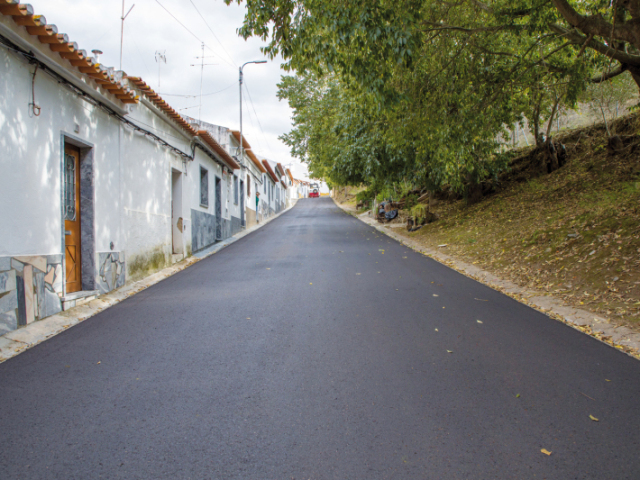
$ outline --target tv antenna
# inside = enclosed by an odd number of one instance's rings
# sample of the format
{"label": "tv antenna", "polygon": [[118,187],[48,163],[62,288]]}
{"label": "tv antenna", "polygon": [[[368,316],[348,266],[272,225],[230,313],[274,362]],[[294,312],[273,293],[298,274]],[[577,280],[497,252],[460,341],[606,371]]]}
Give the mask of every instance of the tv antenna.
{"label": "tv antenna", "polygon": [[155,55],[155,60],[158,64],[158,88],[160,87],[161,83],[161,65],[162,63],[166,64],[167,63],[166,56],[166,51],[161,52],[156,50]]}
{"label": "tv antenna", "polygon": [[124,24],[124,22],[126,18],[135,6],[135,4],[134,3],[125,15],[125,0],[123,0],[122,3],[121,29],[121,35],[120,56],[120,70],[122,70],[122,66],[123,46]]}
{"label": "tv antenna", "polygon": [[200,100],[198,114],[198,121],[200,124],[201,118],[202,95],[203,77],[204,66],[208,66],[219,65],[217,64],[204,64],[205,58],[214,58],[214,56],[205,56],[204,53],[205,45],[206,44],[202,43],[202,57],[195,57],[196,59],[200,59],[201,61],[200,65],[196,64],[191,64],[191,66],[201,66],[201,72],[200,95]]}

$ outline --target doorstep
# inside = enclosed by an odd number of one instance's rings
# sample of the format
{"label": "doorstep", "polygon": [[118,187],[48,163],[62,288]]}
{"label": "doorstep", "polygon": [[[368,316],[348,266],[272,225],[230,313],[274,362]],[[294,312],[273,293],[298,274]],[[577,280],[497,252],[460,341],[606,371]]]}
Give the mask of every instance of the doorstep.
{"label": "doorstep", "polygon": [[74,292],[61,297],[62,302],[62,306],[63,312],[71,308],[87,303],[96,298],[99,294],[99,290],[92,290],[90,291],[84,291]]}

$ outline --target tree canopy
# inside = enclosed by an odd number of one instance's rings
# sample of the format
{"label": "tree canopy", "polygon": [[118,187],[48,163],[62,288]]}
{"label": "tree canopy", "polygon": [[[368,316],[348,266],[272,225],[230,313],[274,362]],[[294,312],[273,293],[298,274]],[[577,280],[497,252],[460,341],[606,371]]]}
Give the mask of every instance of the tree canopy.
{"label": "tree canopy", "polygon": [[279,97],[288,100],[294,111],[294,129],[283,137],[294,155],[309,163],[311,173],[339,184],[369,183],[383,178],[391,182],[403,178],[436,187],[446,184],[460,192],[468,182],[477,182],[495,174],[506,166],[500,147],[510,127],[527,119],[538,140],[545,119],[550,122],[559,105],[573,106],[588,84],[606,81],[628,70],[637,84],[640,78],[640,1],[499,0],[483,2],[475,0],[442,1],[434,0],[246,0],[246,17],[239,33],[245,37],[256,35],[268,42],[263,52],[272,58],[280,54],[285,60],[284,68],[296,75],[282,78]]}

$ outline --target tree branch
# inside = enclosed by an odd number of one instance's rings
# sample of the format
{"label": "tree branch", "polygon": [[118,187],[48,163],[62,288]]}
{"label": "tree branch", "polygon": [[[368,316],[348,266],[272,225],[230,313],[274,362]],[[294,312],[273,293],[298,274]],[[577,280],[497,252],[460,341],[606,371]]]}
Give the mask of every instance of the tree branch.
{"label": "tree branch", "polygon": [[468,28],[463,27],[459,26],[455,26],[445,25],[437,23],[425,22],[425,25],[431,25],[435,28],[429,28],[425,31],[431,32],[438,31],[453,30],[471,34],[489,32],[496,32],[506,30],[521,30],[526,27],[523,25],[501,25],[490,27]]}
{"label": "tree branch", "polygon": [[607,38],[611,37],[634,44],[638,44],[638,36],[634,31],[635,29],[626,22],[621,25],[617,25],[614,31],[613,25],[605,20],[600,15],[594,16],[584,16],[580,14],[571,6],[567,0],[553,0],[553,4],[565,20],[571,25],[588,35],[595,35]]}
{"label": "tree branch", "polygon": [[588,38],[575,31],[569,30],[561,26],[552,24],[550,26],[551,30],[566,38],[576,45],[580,45],[585,44],[589,47],[610,58],[612,58],[621,62],[636,66],[640,66],[640,56],[636,55],[630,55],[623,51],[617,50],[593,39],[587,41]]}
{"label": "tree branch", "polygon": [[624,64],[609,72],[604,72],[598,76],[590,79],[590,83],[602,83],[623,73],[629,69],[628,65]]}

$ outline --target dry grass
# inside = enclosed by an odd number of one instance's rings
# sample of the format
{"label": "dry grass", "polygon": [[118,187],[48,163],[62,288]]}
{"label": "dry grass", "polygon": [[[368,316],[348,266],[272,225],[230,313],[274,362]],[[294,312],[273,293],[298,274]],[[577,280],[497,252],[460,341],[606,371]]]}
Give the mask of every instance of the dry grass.
{"label": "dry grass", "polygon": [[464,201],[440,202],[434,210],[439,220],[412,234],[406,234],[430,247],[448,243],[448,253],[525,287],[535,288],[561,298],[568,304],[594,311],[610,319],[612,323],[640,330],[640,154],[639,117],[629,116],[619,120],[616,130],[625,142],[625,149],[619,154],[608,153],[606,132],[602,124],[564,134],[559,138],[568,148],[568,164],[551,174],[539,175],[533,150],[523,151],[511,172],[504,176],[500,191],[470,207]]}

